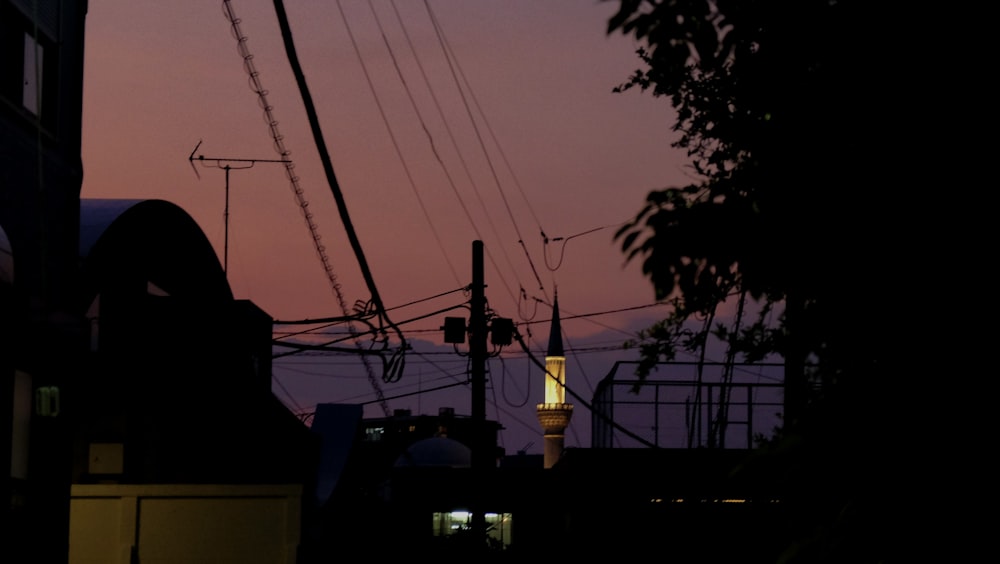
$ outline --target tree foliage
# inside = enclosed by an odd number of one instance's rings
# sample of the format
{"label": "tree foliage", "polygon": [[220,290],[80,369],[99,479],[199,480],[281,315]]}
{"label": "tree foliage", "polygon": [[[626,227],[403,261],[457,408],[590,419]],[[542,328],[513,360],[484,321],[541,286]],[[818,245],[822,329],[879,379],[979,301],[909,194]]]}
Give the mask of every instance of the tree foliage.
{"label": "tree foliage", "polygon": [[[911,117],[901,110],[914,67],[897,61],[911,49],[896,9],[873,2],[847,0],[611,0],[619,4],[607,30],[638,38],[640,67],[615,90],[639,89],[668,99],[677,113],[675,145],[688,152],[697,181],[652,191],[638,214],[615,235],[628,259],[639,260],[659,299],[673,302],[672,314],[643,333],[638,343],[643,359],[637,374],[642,378],[681,350],[701,350],[710,332],[751,359],[778,353],[789,363],[786,379],[804,392],[786,410],[785,426],[771,450],[782,463],[774,471],[788,473],[790,498],[800,496],[798,520],[789,521],[790,549],[786,557],[807,561],[881,562],[899,548],[887,538],[862,533],[893,508],[882,488],[895,468],[887,447],[898,430],[892,417],[893,381],[899,378],[885,337],[887,323],[902,312],[900,268],[912,221],[897,221],[911,188],[888,156],[910,144]],[[691,330],[691,321],[713,319],[721,304],[731,296],[746,296],[761,303],[764,314],[780,308],[779,323],[767,325],[765,316],[734,331],[718,325]]]}
{"label": "tree foliage", "polygon": [[[709,313],[734,292],[747,292],[751,297],[773,303],[791,299],[810,310],[811,320],[826,313],[838,319],[843,306],[870,293],[858,289],[877,274],[881,225],[892,199],[885,186],[865,182],[878,177],[880,150],[871,150],[879,132],[877,88],[886,78],[873,82],[865,50],[874,44],[858,34],[877,34],[861,25],[872,13],[863,4],[814,0],[787,2],[755,0],[680,0],[657,2],[625,0],[609,23],[609,32],[631,33],[646,44],[638,53],[647,68],[635,72],[618,90],[638,88],[669,98],[677,112],[678,147],[686,150],[700,181],[651,192],[643,209],[617,235],[629,259],[641,258],[659,299],[675,299],[678,322]],[[833,362],[835,331],[807,334],[805,324],[796,339],[807,353]]]}

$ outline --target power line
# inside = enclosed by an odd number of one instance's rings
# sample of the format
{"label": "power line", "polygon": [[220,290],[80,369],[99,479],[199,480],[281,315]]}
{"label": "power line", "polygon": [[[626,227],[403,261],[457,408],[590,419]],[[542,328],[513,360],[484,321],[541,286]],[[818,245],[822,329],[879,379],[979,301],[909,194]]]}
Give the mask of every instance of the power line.
{"label": "power line", "polygon": [[525,406],[530,398],[530,370],[525,372],[529,384],[528,389],[523,391],[524,399],[518,402],[511,402],[506,393],[506,383],[509,379],[519,393],[522,393],[521,389],[513,380],[512,376],[507,369],[506,362],[503,357],[497,357],[501,364],[501,389],[503,397],[511,407],[518,408]]}
{"label": "power line", "polygon": [[646,446],[653,448],[658,448],[656,445],[637,435],[630,430],[623,427],[615,421],[609,418],[604,413],[594,410],[591,404],[581,397],[577,392],[550,373],[544,363],[538,360],[526,345],[521,335],[515,331],[514,338],[520,345],[532,363],[542,369],[544,374],[548,375],[552,380],[557,382],[584,408],[601,418],[607,423],[631,438]]}
{"label": "power line", "polygon": [[302,407],[298,404],[294,397],[288,390],[276,375],[272,373],[272,381],[280,388],[287,398],[288,400],[297,411],[303,411]]}
{"label": "power line", "polygon": [[[426,393],[434,392],[459,386],[464,386],[468,385],[468,382],[455,382],[448,384],[405,394],[401,394],[393,396],[387,399],[397,399],[419,395]],[[366,405],[374,402],[363,402],[359,405]]]}
{"label": "power line", "polygon": [[[565,316],[560,316],[563,321],[573,319],[587,318],[617,313],[667,305],[670,305],[661,301],[648,304],[625,307],[617,309],[581,314]],[[551,319],[524,322],[523,325],[531,325],[541,323],[550,323]],[[610,327],[606,327],[610,329],[619,330]]]}
{"label": "power line", "polygon": [[[428,2],[425,0],[424,3],[440,43],[445,53],[445,58],[462,100],[468,117],[491,174],[505,207],[519,241],[523,249],[540,288],[544,294],[544,289],[531,257],[523,243],[523,238],[513,214],[492,161],[490,157],[464,92],[469,91],[471,96],[471,87],[463,72],[459,63],[445,36],[443,29]],[[511,292],[511,299],[517,300]],[[501,251],[505,248],[501,244]],[[462,81],[458,80],[461,74]],[[459,73],[455,73],[457,67]],[[462,89],[462,83],[466,85]]]}
{"label": "power line", "polygon": [[[285,50],[304,104],[318,152],[345,229],[380,318],[392,326],[384,312],[381,301],[350,219],[320,130],[316,113],[295,49],[291,31],[282,0],[275,0],[274,4]],[[265,113],[275,147],[283,160],[289,160],[290,152],[285,147],[272,112],[273,108],[268,101],[247,45],[247,39],[240,29],[240,21],[233,11],[229,0],[225,0],[224,7],[244,62],[244,66]],[[303,195],[304,191],[299,184],[292,161],[285,164],[286,172],[312,237],[313,243],[343,313],[348,315],[345,301],[325,248],[320,242],[318,231]],[[379,385],[366,358],[362,357],[369,374],[369,379],[378,396],[383,396]],[[386,402],[381,400],[383,410],[387,415],[391,412]],[[383,374],[383,379],[392,379],[392,371]],[[402,334],[396,329],[400,341],[404,342]],[[360,348],[360,343],[356,341],[356,346]]]}
{"label": "power line", "polygon": [[[272,325],[298,325],[321,324],[332,325],[339,322],[346,322],[355,316],[346,316],[344,317],[334,317],[308,318],[297,320],[274,320]],[[415,300],[396,306],[390,308],[386,308],[386,311],[391,311],[418,304],[449,295],[456,292],[468,292],[468,286],[446,291],[428,297]]]}
{"label": "power line", "polygon": [[[465,174],[482,209],[485,218],[498,242],[502,240],[479,190],[478,185],[470,171],[466,160],[435,93],[433,86],[424,69],[418,52],[414,47],[406,26],[393,0],[392,5],[405,38],[443,125]],[[450,174],[436,147],[428,128],[415,104],[413,105],[423,129],[429,141],[432,152],[444,172],[450,186],[466,216],[474,232],[482,239],[481,235]],[[487,250],[494,267],[511,296],[513,295],[491,253]],[[503,255],[512,271],[516,272],[502,244],[500,248]],[[397,72],[405,88],[406,83],[397,64]],[[447,50],[441,47],[447,61],[448,59]],[[392,54],[391,47],[386,39],[386,46]],[[459,96],[463,96],[462,89],[458,87]],[[440,46],[442,36],[438,34],[438,41]],[[392,57],[394,64],[396,59]]]}
{"label": "power line", "polygon": [[[665,305],[661,301],[648,304],[581,314],[573,314],[566,316],[561,316],[561,320],[585,319],[607,329],[620,332],[633,338],[634,334],[603,323],[596,322],[589,318]],[[336,325],[336,323],[325,323],[320,327],[308,330],[293,332],[275,337],[275,341],[293,336],[306,335],[328,335],[341,334],[341,338],[329,340],[319,344],[312,344],[302,347],[302,350],[320,350],[323,345],[332,345],[355,336],[355,334],[333,333],[326,331],[319,331]],[[467,301],[463,303],[438,310],[402,321],[397,324],[403,325],[438,315],[456,309],[466,307]],[[344,321],[351,318],[315,318],[305,320],[281,322],[276,322],[275,325],[282,324],[295,325],[293,324],[317,323],[334,319]],[[460,290],[453,290],[430,297],[424,300],[417,300],[392,309],[396,309],[452,293]],[[551,319],[523,322],[519,325],[530,325],[540,323],[550,323]],[[415,331],[430,332],[441,332],[440,328],[435,329],[421,329]],[[594,350],[594,347],[571,350],[587,351]],[[330,349],[334,352],[344,352],[338,349]],[[545,303],[537,297],[536,302]],[[276,341],[275,345],[282,345]],[[608,348],[604,350],[613,350],[613,348]]]}
{"label": "power line", "polygon": [[[300,343],[280,340],[280,338],[272,339],[272,345],[296,349],[295,351],[272,355],[272,359],[290,355],[306,350],[326,350],[338,352],[348,352],[348,350],[333,346],[337,343],[350,339],[355,339],[362,334],[352,329],[347,335],[337,339],[328,340],[320,344]],[[400,325],[411,322],[421,320],[457,309],[466,307],[465,303],[438,310],[401,322]],[[365,350],[357,347],[357,354],[366,355],[377,355],[383,358],[385,347],[380,350]],[[381,330],[370,325],[369,333],[375,336],[381,334]],[[297,334],[311,334],[306,331]],[[359,320],[367,322],[364,318],[358,318]]]}
{"label": "power line", "polygon": [[[373,98],[405,174],[436,241],[457,283],[459,278],[455,269],[446,253],[438,233],[417,188],[413,178],[388,119],[366,65],[340,1],[338,0],[337,4],[348,35]],[[369,3],[373,14],[378,22],[377,14],[375,14],[374,7]],[[395,59],[390,48],[390,55],[395,65]],[[384,41],[388,48],[388,40]]]}
{"label": "power line", "polygon": [[[376,313],[382,321],[386,322],[396,333],[401,342],[406,343],[403,335],[388,318],[371,272],[346,207],[346,202],[337,180],[319,123],[318,116],[297,55],[289,23],[284,8],[283,0],[276,0],[274,2],[285,49],[304,103],[316,146],[343,224],[367,286],[372,295]],[[405,350],[405,346],[401,345],[401,350]]]}
{"label": "power line", "polygon": [[[561,267],[565,254],[566,246],[569,240],[605,229],[622,225],[628,222],[622,222],[617,224],[607,225],[591,229],[566,237],[555,237],[550,240],[543,231],[541,234],[543,238],[543,256],[545,260],[546,267],[551,271],[556,271]],[[561,242],[558,259],[553,266],[549,260],[548,248],[549,242]]]}

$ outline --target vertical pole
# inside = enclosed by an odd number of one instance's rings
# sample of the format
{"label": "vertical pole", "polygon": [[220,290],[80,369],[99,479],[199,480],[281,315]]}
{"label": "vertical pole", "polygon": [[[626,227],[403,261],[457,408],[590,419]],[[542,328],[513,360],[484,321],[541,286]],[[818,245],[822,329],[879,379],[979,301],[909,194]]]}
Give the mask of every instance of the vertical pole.
{"label": "vertical pole", "polygon": [[225,173],[225,197],[224,220],[224,273],[228,273],[228,251],[229,229],[229,180],[231,167],[227,165],[224,167]]}
{"label": "vertical pole", "polygon": [[[713,385],[708,385],[707,393],[705,395],[707,398],[707,404],[704,418],[699,417],[699,421],[704,421],[706,430],[705,437],[707,440],[709,449],[715,447],[714,435],[712,421],[712,411],[713,407],[712,402]],[[699,446],[703,446],[701,437],[702,437],[700,430],[699,431]]]}
{"label": "vertical pole", "polygon": [[654,391],[655,391],[653,404],[654,408],[654,445],[659,446],[659,432],[660,428],[659,421],[659,412],[660,404],[659,399],[660,385],[654,382]]}
{"label": "vertical pole", "polygon": [[783,388],[784,395],[782,425],[787,430],[798,425],[805,404],[807,389],[806,385],[805,360],[803,341],[800,331],[800,320],[804,312],[803,302],[797,300],[799,294],[790,292],[785,301],[785,325],[788,336],[786,341],[785,368]]}
{"label": "vertical pole", "polygon": [[482,240],[473,241],[470,329],[470,347],[472,398],[472,413],[474,436],[471,455],[473,487],[472,525],[475,542],[485,544],[485,515],[483,505],[487,474],[491,456],[486,434],[485,391],[485,365],[487,356],[483,246]]}

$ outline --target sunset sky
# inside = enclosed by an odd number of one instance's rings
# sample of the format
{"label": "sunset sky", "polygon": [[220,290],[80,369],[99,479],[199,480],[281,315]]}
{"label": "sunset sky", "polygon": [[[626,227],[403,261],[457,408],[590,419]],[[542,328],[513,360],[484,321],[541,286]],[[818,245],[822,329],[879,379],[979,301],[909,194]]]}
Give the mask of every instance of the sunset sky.
{"label": "sunset sky", "polygon": [[[670,147],[674,117],[669,102],[635,91],[612,93],[639,65],[633,40],[604,31],[618,3],[587,0],[399,0],[287,1],[295,42],[347,210],[389,317],[400,326],[409,340],[438,342],[445,316],[468,317],[466,309],[427,315],[465,302],[459,289],[471,283],[472,242],[484,241],[488,304],[499,316],[511,318],[543,357],[552,297],[557,289],[566,338],[568,383],[589,399],[591,387],[619,360],[634,360],[632,352],[594,350],[616,346],[667,311],[654,303],[653,289],[636,264],[627,264],[612,235],[617,227],[637,213],[650,189],[690,182],[686,157]],[[284,164],[263,161],[281,159],[222,1],[90,0],[87,21],[83,136],[84,198],[157,198],[178,204],[195,219],[227,265],[230,284],[237,299],[250,299],[280,322],[334,316],[370,298],[320,161],[283,45],[272,1],[234,0],[230,3],[286,148],[334,276],[326,272]],[[374,393],[356,359],[312,354],[275,359],[275,393],[294,409],[308,409],[320,402],[371,402]],[[508,427],[503,440],[509,453],[533,442],[528,452],[541,452],[541,435],[533,411],[542,394],[541,374],[516,350],[490,361],[492,380],[487,413]],[[467,361],[449,346],[433,357],[410,356],[400,381],[381,385],[391,407],[431,414],[444,405],[469,414],[468,387],[433,393],[415,393],[461,378]],[[589,446],[589,412],[577,412],[566,446]],[[225,164],[230,164],[228,250],[225,243]],[[203,162],[188,161],[197,144]],[[365,414],[380,417],[379,407],[370,404]]]}

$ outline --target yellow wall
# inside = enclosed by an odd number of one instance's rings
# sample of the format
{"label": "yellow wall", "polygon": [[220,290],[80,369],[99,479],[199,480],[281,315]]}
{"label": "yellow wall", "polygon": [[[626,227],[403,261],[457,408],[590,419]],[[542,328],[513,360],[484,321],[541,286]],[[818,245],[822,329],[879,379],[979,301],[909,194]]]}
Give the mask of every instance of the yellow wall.
{"label": "yellow wall", "polygon": [[98,485],[72,485],[70,516],[70,564],[129,564],[131,551],[135,550],[141,564],[208,563],[231,564],[294,564],[300,536],[300,502],[302,490],[300,485]]}

